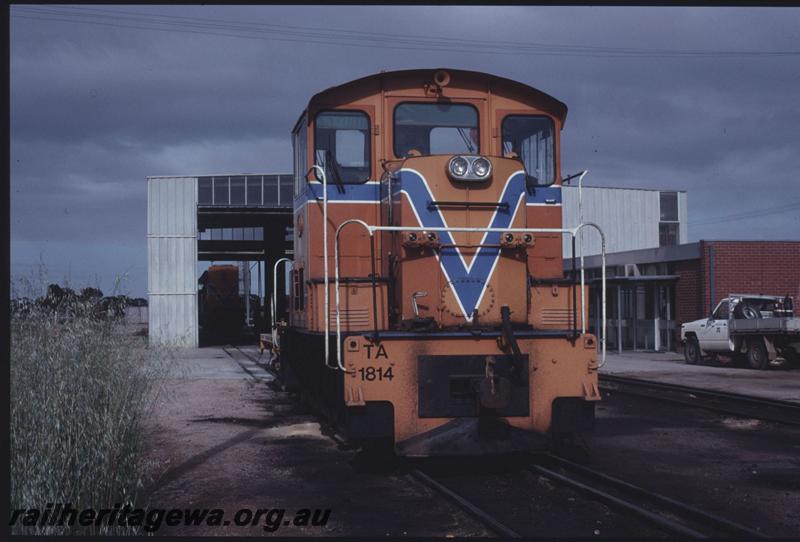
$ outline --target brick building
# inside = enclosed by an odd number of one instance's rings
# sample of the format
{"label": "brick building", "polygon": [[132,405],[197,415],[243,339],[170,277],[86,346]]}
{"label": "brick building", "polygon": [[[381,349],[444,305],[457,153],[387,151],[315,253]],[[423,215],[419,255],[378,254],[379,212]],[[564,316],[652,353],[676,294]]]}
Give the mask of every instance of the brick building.
{"label": "brick building", "polygon": [[[800,241],[720,241],[704,240],[700,242],[607,254],[607,291],[608,345],[609,349],[660,350],[676,350],[681,323],[701,318],[710,314],[717,302],[730,293],[748,293],[772,295],[789,295],[795,298],[795,313],[800,316]],[[593,287],[590,296],[590,329],[600,329],[600,256],[586,257],[587,276]]]}

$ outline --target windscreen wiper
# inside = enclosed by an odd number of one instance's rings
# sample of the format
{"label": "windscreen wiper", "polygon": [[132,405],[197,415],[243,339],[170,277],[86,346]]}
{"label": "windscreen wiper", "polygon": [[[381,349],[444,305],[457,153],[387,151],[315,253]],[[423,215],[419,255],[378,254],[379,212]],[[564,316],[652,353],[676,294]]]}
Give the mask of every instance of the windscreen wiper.
{"label": "windscreen wiper", "polygon": [[585,171],[580,171],[580,172],[568,176],[564,178],[562,178],[562,184],[567,183],[568,183],[573,179],[579,177],[585,173]]}
{"label": "windscreen wiper", "polygon": [[341,173],[338,168],[338,165],[332,154],[330,150],[326,150],[326,163],[330,163],[332,165],[331,170],[334,174],[334,180],[337,186],[337,191],[344,194],[345,190],[342,178]]}
{"label": "windscreen wiper", "polygon": [[457,128],[457,130],[462,139],[467,147],[468,151],[470,153],[474,152],[474,148],[470,139],[465,133],[463,128]]}

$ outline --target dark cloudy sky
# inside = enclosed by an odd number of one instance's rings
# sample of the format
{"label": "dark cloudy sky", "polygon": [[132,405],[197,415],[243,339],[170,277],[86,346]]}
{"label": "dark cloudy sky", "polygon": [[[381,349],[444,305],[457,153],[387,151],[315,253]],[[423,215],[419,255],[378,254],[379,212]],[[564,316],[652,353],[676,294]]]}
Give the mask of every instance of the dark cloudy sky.
{"label": "dark cloudy sky", "polygon": [[448,67],[490,72],[535,86],[565,102],[570,109],[563,137],[564,173],[590,169],[586,184],[689,190],[689,239],[800,239],[800,8],[311,7],[43,6],[11,7],[11,149],[12,273],[28,275],[41,258],[52,281],[68,277],[76,285],[96,282],[108,291],[117,275],[128,274],[124,288],[132,295],[146,295],[146,175],[291,171],[289,131],[310,96],[321,89],[385,69]]}

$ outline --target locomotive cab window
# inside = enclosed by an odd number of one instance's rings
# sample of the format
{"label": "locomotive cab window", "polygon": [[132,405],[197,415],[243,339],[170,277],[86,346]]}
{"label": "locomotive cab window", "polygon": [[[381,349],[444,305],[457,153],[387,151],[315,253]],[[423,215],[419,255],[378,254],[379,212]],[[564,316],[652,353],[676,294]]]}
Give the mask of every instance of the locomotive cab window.
{"label": "locomotive cab window", "polygon": [[401,103],[394,109],[394,151],[396,156],[400,158],[417,155],[479,153],[479,120],[476,108],[467,104],[435,103]]}
{"label": "locomotive cab window", "polygon": [[555,154],[554,149],[555,133],[553,121],[548,117],[538,116],[511,115],[504,118],[502,125],[502,136],[503,154],[515,153],[524,164],[527,176],[536,185],[546,186],[552,184],[555,179]]}
{"label": "locomotive cab window", "polygon": [[315,121],[315,164],[324,168],[328,183],[334,184],[357,184],[366,182],[369,178],[371,169],[370,158],[370,119],[365,113],[356,111],[324,111],[317,115]]}

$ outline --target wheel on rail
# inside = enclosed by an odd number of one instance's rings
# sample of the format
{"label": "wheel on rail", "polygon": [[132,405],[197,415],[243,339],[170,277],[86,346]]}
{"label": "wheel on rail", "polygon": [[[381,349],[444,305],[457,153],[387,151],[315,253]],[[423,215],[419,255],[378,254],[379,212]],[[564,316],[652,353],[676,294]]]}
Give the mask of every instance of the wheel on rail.
{"label": "wheel on rail", "polygon": [[762,370],[769,368],[769,359],[766,347],[763,340],[760,337],[749,341],[747,352],[747,361],[750,368]]}
{"label": "wheel on rail", "polygon": [[700,360],[700,348],[699,343],[696,337],[692,336],[686,339],[686,343],[684,349],[684,355],[686,363],[692,365],[697,364]]}

